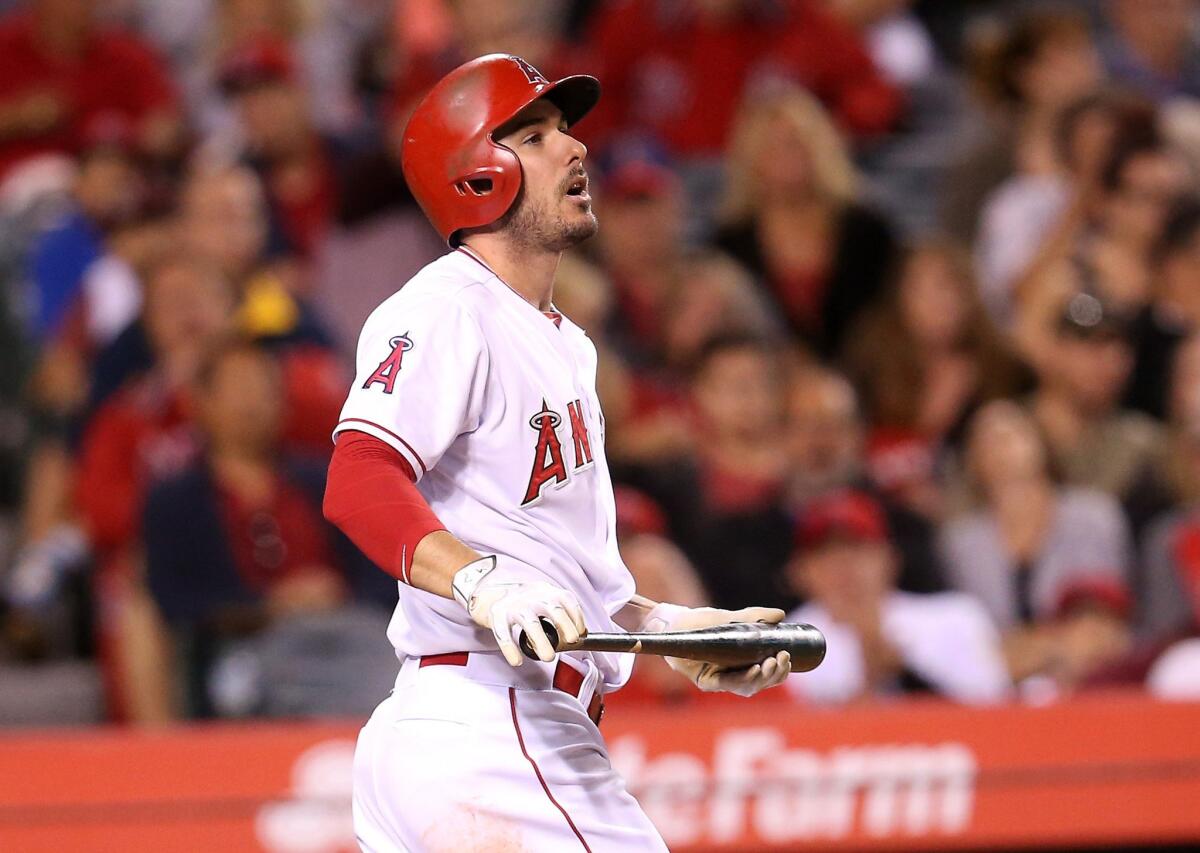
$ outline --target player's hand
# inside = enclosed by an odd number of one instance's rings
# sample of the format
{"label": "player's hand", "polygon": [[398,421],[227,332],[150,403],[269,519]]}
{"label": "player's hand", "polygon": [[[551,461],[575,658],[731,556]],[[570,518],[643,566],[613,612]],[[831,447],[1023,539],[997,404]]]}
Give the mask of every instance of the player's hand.
{"label": "player's hand", "polygon": [[[791,671],[791,658],[786,650],[749,667],[732,668],[704,662],[670,657],[664,658],[669,666],[689,679],[700,689],[707,692],[728,692],[747,697],[782,683]],[[785,615],[784,611],[776,608],[750,607],[735,611],[712,608],[689,608],[667,604],[658,604],[647,616],[642,628],[649,631],[689,630],[737,622],[762,622],[770,624],[780,623]]]}
{"label": "player's hand", "polygon": [[481,626],[491,630],[501,651],[509,664],[515,667],[522,665],[524,658],[515,639],[524,631],[540,660],[548,662],[554,660],[556,653],[540,623],[542,617],[553,624],[563,642],[573,643],[586,634],[587,630],[581,607],[574,594],[564,589],[542,581],[514,582],[505,579],[494,572],[496,558],[490,557],[465,566],[455,577],[454,596],[464,606],[472,620]]}

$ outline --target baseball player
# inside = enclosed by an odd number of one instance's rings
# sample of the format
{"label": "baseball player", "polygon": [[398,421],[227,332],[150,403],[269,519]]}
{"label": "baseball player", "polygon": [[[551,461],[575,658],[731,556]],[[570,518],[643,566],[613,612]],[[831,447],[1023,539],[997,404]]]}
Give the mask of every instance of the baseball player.
{"label": "baseball player", "polygon": [[[598,80],[581,75],[550,82],[520,57],[496,54],[465,63],[440,81],[414,111],[405,132],[401,162],[411,190],[452,251],[425,267],[367,318],[358,345],[357,374],[338,423],[325,503],[325,514],[377,563],[400,581],[399,599],[388,633],[402,663],[395,688],[362,730],[355,754],[353,812],[358,842],[365,851],[653,851],[667,848],[611,766],[599,728],[604,693],[620,688],[633,668],[631,656],[578,652],[556,655],[538,619],[546,619],[569,642],[588,631],[689,629],[734,621],[780,621],[783,611],[693,609],[641,598],[617,550],[613,490],[604,453],[604,421],[595,392],[596,350],[580,328],[553,309],[552,286],[560,254],[596,233],[582,145],[567,132],[599,100]],[[700,688],[750,695],[784,681],[792,664],[783,653],[738,671],[681,659],[668,662]],[[525,631],[540,660],[526,660],[517,647]]]}

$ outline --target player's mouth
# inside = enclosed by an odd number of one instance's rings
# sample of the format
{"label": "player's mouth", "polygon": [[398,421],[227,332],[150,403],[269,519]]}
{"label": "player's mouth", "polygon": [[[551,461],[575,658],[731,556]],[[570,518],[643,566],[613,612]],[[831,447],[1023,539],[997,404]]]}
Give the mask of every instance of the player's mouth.
{"label": "player's mouth", "polygon": [[578,200],[581,204],[588,204],[592,200],[588,191],[588,179],[586,174],[578,175],[571,179],[567,186],[565,193],[568,197]]}

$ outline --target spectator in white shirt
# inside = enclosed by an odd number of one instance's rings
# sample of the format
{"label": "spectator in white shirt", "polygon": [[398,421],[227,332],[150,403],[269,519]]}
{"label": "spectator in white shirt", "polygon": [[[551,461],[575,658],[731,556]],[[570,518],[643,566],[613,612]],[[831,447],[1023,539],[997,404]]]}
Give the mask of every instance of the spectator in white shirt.
{"label": "spectator in white shirt", "polygon": [[894,588],[897,560],[880,506],[865,493],[848,491],[813,502],[800,519],[797,530],[798,552],[789,565],[789,577],[799,593],[806,595],[809,602],[790,614],[787,621],[813,624],[825,634],[829,652],[818,669],[787,681],[794,695],[816,703],[835,704],[908,692],[927,692],[966,703],[996,702],[1008,697],[1011,687],[1002,653],[1000,637],[982,606],[963,593],[916,594],[900,592]]}

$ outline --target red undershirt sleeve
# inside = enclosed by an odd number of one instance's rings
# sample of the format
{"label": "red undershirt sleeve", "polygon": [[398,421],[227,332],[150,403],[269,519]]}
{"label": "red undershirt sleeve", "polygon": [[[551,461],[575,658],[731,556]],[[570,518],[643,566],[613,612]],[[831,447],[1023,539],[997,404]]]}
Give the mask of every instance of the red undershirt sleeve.
{"label": "red undershirt sleeve", "polygon": [[428,534],[445,529],[416,487],[414,469],[400,453],[382,440],[358,431],[346,430],[338,435],[329,470],[323,506],[325,518],[341,530],[364,554],[385,571],[404,583],[410,583],[409,573],[413,554],[420,541]]}

